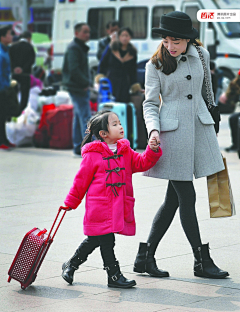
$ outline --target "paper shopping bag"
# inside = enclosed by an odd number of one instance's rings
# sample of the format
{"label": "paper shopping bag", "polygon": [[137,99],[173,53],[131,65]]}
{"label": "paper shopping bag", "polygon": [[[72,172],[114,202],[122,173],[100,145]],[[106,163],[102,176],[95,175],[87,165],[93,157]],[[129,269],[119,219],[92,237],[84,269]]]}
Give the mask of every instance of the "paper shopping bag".
{"label": "paper shopping bag", "polygon": [[210,213],[210,218],[227,217],[235,215],[235,206],[230,182],[227,167],[226,159],[223,156],[223,160],[225,168],[224,170],[207,177],[208,195],[209,199]]}

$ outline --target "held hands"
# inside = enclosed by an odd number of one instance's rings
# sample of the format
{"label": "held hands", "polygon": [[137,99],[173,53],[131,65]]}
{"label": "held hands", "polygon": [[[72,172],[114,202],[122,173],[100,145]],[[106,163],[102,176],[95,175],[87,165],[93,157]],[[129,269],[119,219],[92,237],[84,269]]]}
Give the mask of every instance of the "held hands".
{"label": "held hands", "polygon": [[159,134],[157,130],[153,130],[150,135],[149,141],[148,144],[151,149],[156,152],[158,151],[160,144]]}

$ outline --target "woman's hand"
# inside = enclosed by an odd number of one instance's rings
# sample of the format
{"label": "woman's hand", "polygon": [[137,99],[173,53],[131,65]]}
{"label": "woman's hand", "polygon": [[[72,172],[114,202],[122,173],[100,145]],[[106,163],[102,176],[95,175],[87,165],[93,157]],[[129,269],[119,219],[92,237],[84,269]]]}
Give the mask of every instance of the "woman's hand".
{"label": "woman's hand", "polygon": [[149,144],[148,142],[150,148],[154,151],[158,151],[158,149],[160,145],[159,132],[157,130],[153,130],[150,135],[149,142]]}
{"label": "woman's hand", "polygon": [[118,39],[118,35],[117,32],[113,32],[110,36],[111,40],[111,44],[112,43]]}

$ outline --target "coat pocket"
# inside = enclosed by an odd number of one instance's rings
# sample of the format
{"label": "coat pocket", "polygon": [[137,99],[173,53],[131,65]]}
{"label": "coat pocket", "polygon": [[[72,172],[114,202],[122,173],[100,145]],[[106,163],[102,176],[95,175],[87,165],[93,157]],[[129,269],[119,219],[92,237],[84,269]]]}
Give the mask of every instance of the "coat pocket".
{"label": "coat pocket", "polygon": [[165,119],[160,119],[160,130],[161,132],[166,131],[172,131],[177,129],[179,125],[179,123],[178,119],[171,119],[167,118]]}
{"label": "coat pocket", "polygon": [[215,124],[215,123],[209,112],[206,112],[198,114],[198,117],[202,124],[207,125],[211,125]]}
{"label": "coat pocket", "polygon": [[88,196],[88,197],[86,200],[86,214],[87,220],[94,223],[98,223],[106,221],[108,218],[109,212],[108,205],[108,201],[106,197],[98,196]]}
{"label": "coat pocket", "polygon": [[126,198],[124,210],[124,220],[129,223],[132,223],[130,222],[134,221],[134,207],[135,199],[133,197],[127,196],[126,197]]}

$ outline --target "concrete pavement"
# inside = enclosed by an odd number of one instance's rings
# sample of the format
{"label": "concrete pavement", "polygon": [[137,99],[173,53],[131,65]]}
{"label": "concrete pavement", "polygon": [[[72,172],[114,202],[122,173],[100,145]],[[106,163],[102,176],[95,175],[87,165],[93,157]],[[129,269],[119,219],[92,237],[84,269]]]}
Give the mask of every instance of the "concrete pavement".
{"label": "concrete pavement", "polygon": [[74,158],[71,151],[28,148],[20,148],[10,151],[0,151],[0,276],[0,311],[12,312],[17,311],[31,312],[96,311],[190,311],[198,312],[213,311],[240,311],[240,215],[239,211],[240,201],[239,183],[240,177],[240,161],[236,153],[225,153],[223,149],[231,144],[227,120],[228,116],[223,116],[219,138],[220,147],[227,160],[238,215],[230,218],[209,219],[206,178],[194,180],[197,196],[197,211],[203,243],[210,242],[212,259],[222,268],[229,271],[230,277],[224,280],[212,280],[193,277],[193,254],[181,227],[178,212],[172,225],[159,246],[156,256],[159,267],[169,271],[171,278],[159,279],[133,273],[132,269],[139,242],[146,241],[154,215],[164,198],[167,181],[144,177],[140,174],[135,174],[133,179],[136,201],[135,211],[137,226],[136,236],[130,237],[116,235],[116,254],[125,276],[136,280],[138,286],[125,290],[111,289],[106,286],[106,273],[102,268],[102,262],[99,250],[96,250],[80,268],[75,275],[75,283],[70,287],[61,277],[61,264],[70,257],[84,238],[82,227],[84,211],[84,202],[74,211],[67,212],[66,216],[45,259],[34,284],[24,291],[15,280],[7,284],[7,272],[23,236],[33,227],[45,228],[49,230],[59,207],[67,194],[80,163],[81,158]]}

